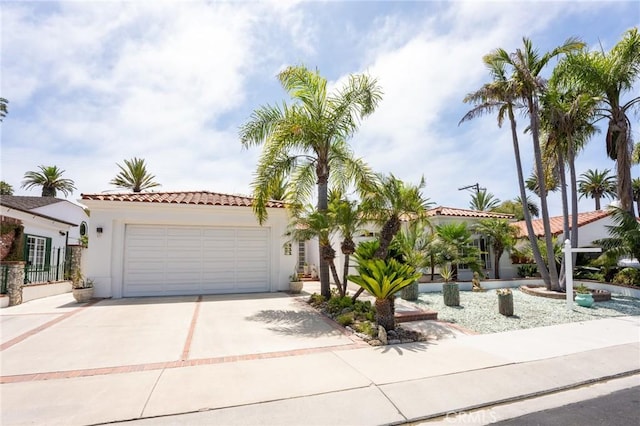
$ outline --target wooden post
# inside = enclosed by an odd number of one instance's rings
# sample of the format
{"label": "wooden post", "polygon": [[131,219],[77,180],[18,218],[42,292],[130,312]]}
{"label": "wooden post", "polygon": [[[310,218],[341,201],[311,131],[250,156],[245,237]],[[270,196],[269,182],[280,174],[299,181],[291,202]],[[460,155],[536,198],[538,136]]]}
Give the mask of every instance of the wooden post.
{"label": "wooden post", "polygon": [[443,283],[443,292],[444,302],[446,306],[460,306],[459,297],[459,287],[457,283],[453,282],[454,283],[449,282],[447,283]]}

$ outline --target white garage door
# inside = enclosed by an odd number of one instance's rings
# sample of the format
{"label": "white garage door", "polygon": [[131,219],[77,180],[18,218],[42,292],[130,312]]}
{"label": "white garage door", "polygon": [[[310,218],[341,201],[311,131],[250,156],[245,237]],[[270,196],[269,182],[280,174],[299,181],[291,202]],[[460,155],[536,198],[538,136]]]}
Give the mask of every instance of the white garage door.
{"label": "white garage door", "polygon": [[269,272],[270,254],[269,233],[267,228],[233,228],[127,225],[125,233],[124,284],[124,297],[145,296],[262,292],[269,290]]}

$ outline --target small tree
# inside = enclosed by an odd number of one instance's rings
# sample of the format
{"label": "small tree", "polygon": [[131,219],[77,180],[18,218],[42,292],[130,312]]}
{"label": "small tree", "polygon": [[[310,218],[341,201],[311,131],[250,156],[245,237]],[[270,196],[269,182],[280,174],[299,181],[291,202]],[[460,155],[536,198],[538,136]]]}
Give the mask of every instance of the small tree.
{"label": "small tree", "polygon": [[12,185],[4,181],[0,181],[0,195],[13,195],[14,190],[13,189]]}
{"label": "small tree", "polygon": [[494,268],[495,278],[499,280],[500,276],[499,269],[500,259],[505,250],[508,251],[514,247],[516,242],[518,230],[508,222],[502,219],[486,219],[478,222],[474,229],[478,233],[484,235],[488,238],[494,253]]}
{"label": "small tree", "polygon": [[609,237],[593,242],[604,249],[608,255],[618,259],[625,256],[630,256],[640,261],[640,224],[634,216],[626,210],[616,207],[611,207],[612,213],[613,225],[607,226]]}
{"label": "small tree", "polygon": [[[373,257],[371,251],[367,252],[367,245],[361,244],[355,254],[358,274],[349,276],[350,280],[369,292],[375,298],[376,316],[377,325],[384,327],[386,331],[395,329],[395,323],[393,301],[393,295],[419,278],[420,274],[410,265],[403,264],[392,258],[381,260]],[[379,245],[378,241],[373,243]]]}

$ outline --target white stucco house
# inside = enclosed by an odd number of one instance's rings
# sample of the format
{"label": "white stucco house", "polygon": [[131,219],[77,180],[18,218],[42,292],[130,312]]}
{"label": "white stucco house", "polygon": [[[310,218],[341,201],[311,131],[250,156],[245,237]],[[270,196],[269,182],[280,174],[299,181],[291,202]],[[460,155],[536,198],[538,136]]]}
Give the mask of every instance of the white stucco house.
{"label": "white stucco house", "polygon": [[[593,246],[593,241],[609,237],[607,226],[613,225],[612,212],[608,210],[595,210],[597,211],[578,213],[578,247],[589,247]],[[549,217],[549,222],[552,235],[562,241],[569,237],[563,235],[563,216]],[[532,221],[533,229],[536,237],[544,237],[545,233],[542,219],[537,219]],[[525,221],[520,221],[513,224],[519,228],[520,235],[526,238],[527,234],[527,230]],[[569,215],[569,223],[571,229],[571,215]]]}
{"label": "white stucco house", "polygon": [[[481,219],[504,219],[510,221],[515,221],[514,216],[510,214],[472,210],[440,206],[428,210],[426,214],[433,227],[447,223],[456,222],[466,222],[469,229]],[[472,237],[473,243],[482,250],[481,259],[485,266],[484,271],[487,276],[493,278],[493,261],[494,255],[492,249],[484,237],[473,233]],[[300,258],[312,265],[318,264],[319,252],[317,239],[313,239],[305,243],[301,243]],[[505,280],[517,277],[517,271],[510,262],[509,254],[504,252],[500,260],[500,276]],[[376,224],[370,224],[353,239],[357,243],[375,238],[379,230]],[[333,246],[336,250],[336,267],[341,277],[344,263],[344,256],[340,250],[340,236],[336,235],[332,240]],[[458,279],[462,281],[471,281],[474,272],[463,267],[458,270]],[[356,273],[354,262],[352,260],[350,270],[352,274]]]}
{"label": "white stucco house", "polygon": [[24,228],[24,258],[32,272],[26,275],[29,282],[63,280],[64,263],[67,245],[77,244],[80,237],[81,228],[87,229],[88,217],[83,207],[66,200],[52,197],[17,196],[5,195],[0,197],[1,217],[19,220]]}
{"label": "white stucco house", "polygon": [[123,297],[268,292],[287,290],[290,276],[298,262],[297,247],[292,247],[285,236],[288,220],[285,204],[275,201],[267,203],[268,219],[262,226],[258,223],[251,207],[252,198],[205,191],[192,192],[175,192],[82,194],[81,201],[91,210],[90,243],[85,255],[85,275],[95,281],[95,296],[119,298]]}

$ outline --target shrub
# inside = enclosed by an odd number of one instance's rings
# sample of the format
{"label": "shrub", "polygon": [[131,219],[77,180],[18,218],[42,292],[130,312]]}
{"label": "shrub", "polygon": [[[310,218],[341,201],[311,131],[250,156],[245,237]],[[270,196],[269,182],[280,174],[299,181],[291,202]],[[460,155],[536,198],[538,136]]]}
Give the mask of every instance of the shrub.
{"label": "shrub", "polygon": [[525,264],[517,268],[517,275],[521,278],[532,277],[536,275],[538,271],[537,270],[537,266],[534,264]]}
{"label": "shrub", "polygon": [[369,312],[373,308],[371,302],[369,301],[361,301],[359,300],[354,303],[353,308],[355,312],[361,313],[365,313]]}
{"label": "shrub", "polygon": [[344,314],[339,315],[336,317],[336,321],[343,326],[346,326],[351,325],[354,321],[354,316],[353,312],[349,312]]}
{"label": "shrub", "polygon": [[588,273],[583,275],[581,278],[596,281],[602,282],[606,282],[605,275],[604,273]]}
{"label": "shrub", "polygon": [[619,272],[615,275],[612,281],[615,284],[629,285],[636,286],[640,286],[640,271],[636,269],[632,268],[624,268]]}
{"label": "shrub", "polygon": [[308,303],[315,307],[319,307],[320,306],[325,302],[325,298],[322,295],[315,293],[310,296]]}
{"label": "shrub", "polygon": [[350,297],[333,297],[328,301],[327,305],[327,309],[330,314],[335,315],[340,313],[346,308],[352,308],[353,303]]}
{"label": "shrub", "polygon": [[360,333],[362,333],[368,335],[372,337],[376,337],[377,333],[377,329],[373,326],[372,322],[360,322],[362,323],[357,323],[353,325],[354,330],[355,330]]}

